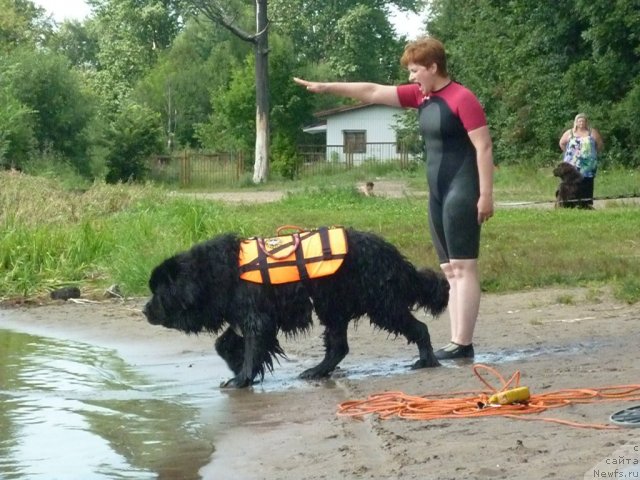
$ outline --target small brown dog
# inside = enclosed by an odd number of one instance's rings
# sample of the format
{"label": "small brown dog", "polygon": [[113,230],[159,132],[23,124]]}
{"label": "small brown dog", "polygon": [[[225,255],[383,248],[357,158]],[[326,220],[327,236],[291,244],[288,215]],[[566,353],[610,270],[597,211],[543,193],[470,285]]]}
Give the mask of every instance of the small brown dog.
{"label": "small brown dog", "polygon": [[358,191],[365,196],[373,196],[374,194],[373,192],[374,184],[372,181],[368,181],[365,185],[358,187]]}
{"label": "small brown dog", "polygon": [[553,169],[553,175],[560,178],[561,181],[556,192],[556,207],[571,208],[589,208],[586,202],[582,200],[582,190],[581,185],[583,180],[583,176],[574,165],[566,162],[561,162]]}

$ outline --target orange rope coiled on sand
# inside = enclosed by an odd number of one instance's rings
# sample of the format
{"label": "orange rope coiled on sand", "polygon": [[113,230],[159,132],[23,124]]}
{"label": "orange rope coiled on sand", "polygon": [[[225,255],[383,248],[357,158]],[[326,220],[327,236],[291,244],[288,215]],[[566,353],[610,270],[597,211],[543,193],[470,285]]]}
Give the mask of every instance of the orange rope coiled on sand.
{"label": "orange rope coiled on sand", "polygon": [[[382,420],[396,416],[402,418],[417,420],[425,420],[471,418],[493,416],[500,416],[523,420],[534,420],[552,422],[579,428],[612,429],[621,428],[614,425],[581,423],[546,417],[526,418],[521,416],[545,412],[550,409],[563,407],[572,404],[581,404],[612,401],[625,401],[640,400],[640,384],[623,385],[594,388],[566,389],[557,391],[531,395],[528,401],[504,405],[488,404],[489,398],[492,394],[519,387],[520,372],[516,371],[507,382],[494,368],[476,363],[473,367],[474,373],[490,390],[459,392],[419,396],[413,396],[396,391],[372,394],[366,400],[350,400],[339,404],[337,414],[361,419],[364,415],[377,414]],[[500,389],[495,388],[481,375],[480,370],[485,370],[498,378],[502,385]]]}

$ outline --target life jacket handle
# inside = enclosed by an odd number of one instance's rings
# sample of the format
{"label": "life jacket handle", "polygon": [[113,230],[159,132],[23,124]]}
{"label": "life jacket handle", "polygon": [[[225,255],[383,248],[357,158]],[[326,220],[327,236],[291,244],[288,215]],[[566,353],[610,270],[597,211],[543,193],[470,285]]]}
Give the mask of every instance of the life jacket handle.
{"label": "life jacket handle", "polygon": [[293,230],[299,233],[306,231],[304,228],[298,226],[292,225],[284,225],[277,228],[276,233],[278,236],[282,235],[282,232],[286,230]]}
{"label": "life jacket handle", "polygon": [[262,252],[266,255],[277,260],[283,259],[288,257],[296,251],[300,244],[300,235],[296,233],[292,235],[293,240],[293,244],[290,249],[280,252],[276,254],[268,251],[265,246],[264,239],[262,238],[257,238],[257,243]]}

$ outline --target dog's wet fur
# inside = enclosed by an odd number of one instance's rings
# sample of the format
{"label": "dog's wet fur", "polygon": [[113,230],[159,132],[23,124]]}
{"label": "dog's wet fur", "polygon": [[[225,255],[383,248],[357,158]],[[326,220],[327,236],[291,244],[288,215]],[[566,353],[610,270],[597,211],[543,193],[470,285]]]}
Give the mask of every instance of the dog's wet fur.
{"label": "dog's wet fur", "polygon": [[340,269],[334,275],[301,282],[278,285],[255,284],[239,278],[238,253],[241,240],[234,234],[225,234],[197,245],[164,261],[153,270],[149,283],[152,296],[143,310],[149,322],[188,333],[212,332],[219,335],[215,343],[215,349],[235,375],[222,386],[246,387],[263,378],[266,370],[273,371],[275,356],[285,355],[277,337],[280,332],[291,335],[307,332],[312,325],[312,314],[314,310],[323,328],[325,355],[319,364],[301,373],[301,379],[327,378],[348,353],[347,329],[350,322],[366,315],[373,325],[395,335],[403,335],[409,343],[417,344],[419,358],[411,368],[434,367],[440,365],[434,355],[427,326],[413,316],[412,309],[418,307],[436,316],[446,309],[449,296],[449,286],[445,276],[429,269],[417,269],[392,245],[377,235],[346,228],[349,250]]}

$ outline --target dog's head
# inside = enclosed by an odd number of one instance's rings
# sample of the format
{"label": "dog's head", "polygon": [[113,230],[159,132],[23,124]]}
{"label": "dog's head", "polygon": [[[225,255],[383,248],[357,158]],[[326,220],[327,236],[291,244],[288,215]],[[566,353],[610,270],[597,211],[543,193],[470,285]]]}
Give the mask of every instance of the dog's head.
{"label": "dog's head", "polygon": [[237,253],[228,256],[220,247],[220,242],[211,241],[195,247],[189,251],[178,254],[165,260],[152,271],[149,282],[151,297],[145,306],[143,312],[149,323],[179,330],[186,333],[217,332],[222,328],[225,318],[225,310],[237,277],[235,266]]}
{"label": "dog's head", "polygon": [[152,295],[150,299],[144,307],[143,311],[149,323],[175,329],[189,333],[197,333],[203,330],[203,321],[198,319],[197,299],[200,295],[198,282],[189,275],[184,255],[178,255],[164,261],[153,270],[149,281],[149,285]]}
{"label": "dog's head", "polygon": [[582,180],[582,175],[577,168],[573,165],[569,163],[565,162],[561,162],[555,167],[553,171],[553,175],[560,178],[563,182],[572,183],[578,182]]}

